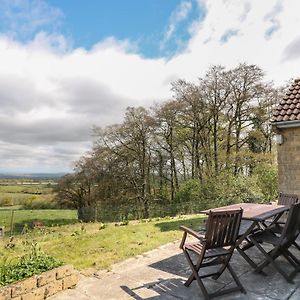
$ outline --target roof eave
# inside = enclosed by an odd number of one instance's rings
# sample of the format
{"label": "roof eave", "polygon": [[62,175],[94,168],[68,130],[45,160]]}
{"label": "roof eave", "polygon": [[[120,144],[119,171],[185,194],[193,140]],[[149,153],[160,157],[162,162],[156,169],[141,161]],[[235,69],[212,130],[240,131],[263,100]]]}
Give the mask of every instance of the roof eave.
{"label": "roof eave", "polygon": [[271,122],[271,125],[276,127],[279,128],[291,128],[300,127],[300,120],[296,120],[292,121],[285,121],[275,122]]}

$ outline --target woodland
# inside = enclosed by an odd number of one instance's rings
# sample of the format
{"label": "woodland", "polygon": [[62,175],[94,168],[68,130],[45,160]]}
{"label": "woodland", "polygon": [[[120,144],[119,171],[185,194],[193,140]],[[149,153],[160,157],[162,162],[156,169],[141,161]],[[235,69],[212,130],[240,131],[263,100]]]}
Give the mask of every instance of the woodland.
{"label": "woodland", "polygon": [[241,202],[269,202],[277,197],[276,147],[272,139],[273,135],[271,126],[272,110],[282,97],[284,89],[266,81],[264,72],[257,65],[241,64],[229,70],[221,66],[213,66],[196,82],[178,80],[172,83],[172,99],[157,103],[150,108],[140,107],[128,107],[122,123],[103,127],[95,127],[93,133],[94,147],[75,163],[74,172],[63,177],[57,186],[57,200],[62,207],[77,208],[79,219],[83,221],[119,221],[196,213],[207,208]]}

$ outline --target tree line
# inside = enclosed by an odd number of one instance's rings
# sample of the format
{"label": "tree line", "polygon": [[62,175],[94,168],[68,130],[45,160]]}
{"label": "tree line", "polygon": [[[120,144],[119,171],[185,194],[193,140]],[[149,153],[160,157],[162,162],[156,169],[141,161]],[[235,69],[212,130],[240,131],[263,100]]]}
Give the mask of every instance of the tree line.
{"label": "tree line", "polygon": [[[276,174],[274,173],[273,158],[272,132],[269,124],[273,108],[282,96],[282,88],[275,88],[272,83],[264,81],[264,72],[256,65],[241,64],[234,68],[227,70],[222,66],[213,66],[208,69],[205,75],[193,83],[183,80],[178,80],[172,83],[172,99],[155,105],[151,108],[139,107],[128,107],[122,123],[103,127],[94,127],[94,135],[95,142],[92,150],[75,163],[74,173],[63,177],[58,186],[57,197],[61,205],[78,208],[79,219],[86,221],[94,220],[120,220],[126,218],[147,218],[156,216],[193,212],[213,205],[222,198],[224,203],[234,202],[238,194],[238,200],[251,201],[255,198],[268,199],[276,194]],[[253,173],[258,179],[254,184]],[[264,187],[260,186],[267,179],[271,182],[265,182]]]}

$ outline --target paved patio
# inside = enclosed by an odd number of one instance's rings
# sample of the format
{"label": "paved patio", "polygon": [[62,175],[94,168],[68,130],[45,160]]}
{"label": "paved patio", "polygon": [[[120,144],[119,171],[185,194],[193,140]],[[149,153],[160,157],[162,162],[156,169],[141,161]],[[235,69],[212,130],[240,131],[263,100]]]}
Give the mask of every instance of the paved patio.
{"label": "paved patio", "polygon": [[[178,249],[179,242],[165,245],[138,257],[129,259],[113,266],[110,272],[103,271],[94,273],[89,276],[81,276],[80,282],[75,289],[64,291],[50,298],[52,300],[67,300],[122,299],[135,299],[140,300],[145,299],[152,300],[161,299],[170,300],[187,299],[191,300],[196,299],[204,299],[195,280],[188,289],[182,284],[191,272],[184,257],[180,249]],[[269,275],[265,276],[254,273],[251,268],[238,253],[235,253],[231,261],[232,266],[236,272],[247,291],[246,295],[239,293],[234,293],[216,298],[217,299],[235,300],[252,299],[260,300],[277,299],[283,300],[284,299],[296,300],[300,299],[300,273],[295,278],[295,284],[289,284],[270,266],[266,270]],[[210,289],[216,290],[232,284],[232,280],[229,274],[225,273],[216,281],[210,279],[206,279],[206,286]],[[262,258],[260,253],[255,249],[251,248],[248,253],[251,253],[251,257],[258,261]],[[280,263],[288,266],[284,260],[280,260]],[[295,250],[295,254],[300,257],[300,253]]]}

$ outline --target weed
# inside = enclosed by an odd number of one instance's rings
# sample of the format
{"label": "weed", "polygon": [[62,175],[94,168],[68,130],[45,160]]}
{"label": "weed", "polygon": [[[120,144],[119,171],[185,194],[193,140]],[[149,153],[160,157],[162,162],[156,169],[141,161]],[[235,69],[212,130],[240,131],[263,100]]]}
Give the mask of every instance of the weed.
{"label": "weed", "polygon": [[24,241],[24,243],[28,252],[16,261],[10,260],[6,257],[0,263],[0,285],[4,285],[9,284],[34,275],[39,274],[45,271],[52,269],[61,265],[62,263],[54,257],[48,255],[41,251],[36,242],[29,243]]}

